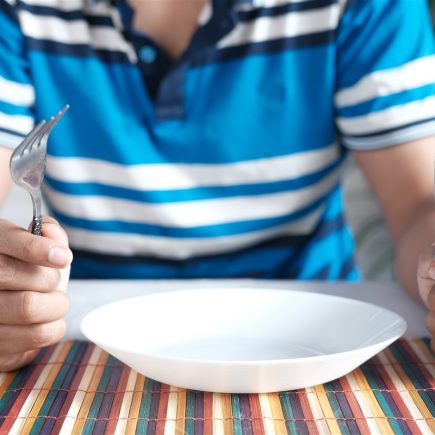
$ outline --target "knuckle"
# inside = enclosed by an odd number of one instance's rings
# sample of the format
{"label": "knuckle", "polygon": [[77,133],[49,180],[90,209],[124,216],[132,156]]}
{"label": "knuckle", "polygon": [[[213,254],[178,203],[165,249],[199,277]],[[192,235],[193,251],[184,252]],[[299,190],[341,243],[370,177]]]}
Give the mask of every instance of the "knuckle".
{"label": "knuckle", "polygon": [[31,323],[36,320],[37,314],[37,305],[35,300],[37,295],[33,292],[27,291],[23,291],[21,294],[21,299],[19,309],[19,318],[26,323]]}
{"label": "knuckle", "polygon": [[34,326],[33,330],[32,339],[32,346],[36,348],[43,347],[52,344],[58,340],[64,335],[65,329],[65,322],[62,320],[57,322],[45,323],[39,324]]}
{"label": "knuckle", "polygon": [[61,226],[60,225],[59,221],[52,216],[50,215],[43,215],[43,223],[48,224],[53,224],[59,226]]}
{"label": "knuckle", "polygon": [[36,347],[37,348],[45,346],[50,343],[52,338],[54,334],[53,329],[51,324],[39,324],[34,326],[31,336],[31,343],[32,347]]}
{"label": "knuckle", "polygon": [[39,241],[37,237],[31,237],[27,238],[27,236],[25,241],[22,245],[22,251],[25,259],[26,258],[31,258],[35,257],[35,252],[38,252],[38,247]]}
{"label": "knuckle", "polygon": [[17,274],[17,264],[15,260],[8,256],[4,255],[0,255],[0,285],[4,288],[14,282],[16,278]]}
{"label": "knuckle", "polygon": [[49,268],[44,268],[42,274],[42,276],[41,283],[44,290],[54,290],[57,288],[60,281],[60,271],[55,269]]}

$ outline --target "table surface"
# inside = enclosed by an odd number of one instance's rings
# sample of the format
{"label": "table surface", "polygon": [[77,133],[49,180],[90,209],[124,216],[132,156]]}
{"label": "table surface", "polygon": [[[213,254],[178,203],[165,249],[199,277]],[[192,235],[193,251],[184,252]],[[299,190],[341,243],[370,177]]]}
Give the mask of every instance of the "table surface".
{"label": "table surface", "polygon": [[68,319],[70,326],[70,336],[80,336],[78,327],[80,320],[88,311],[101,304],[122,298],[157,291],[168,291],[194,287],[224,287],[256,286],[311,291],[350,297],[371,302],[396,311],[409,323],[408,338],[399,340],[347,375],[325,384],[292,391],[266,394],[228,394],[194,391],[163,384],[139,374],[90,342],[72,339],[41,351],[33,363],[18,371],[0,374],[0,434],[71,434],[155,433],[162,434],[282,434],[286,433],[317,434],[352,434],[363,433],[394,434],[398,433],[435,434],[435,359],[427,340],[417,336],[424,335],[424,310],[393,284],[374,284],[265,282],[245,281],[160,281],[156,282],[128,281],[72,281],[69,290],[73,307]]}

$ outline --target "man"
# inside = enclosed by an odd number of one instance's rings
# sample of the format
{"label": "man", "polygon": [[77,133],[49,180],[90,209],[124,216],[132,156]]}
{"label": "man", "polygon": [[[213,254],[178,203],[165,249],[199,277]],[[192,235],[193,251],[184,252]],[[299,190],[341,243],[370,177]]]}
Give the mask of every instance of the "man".
{"label": "man", "polygon": [[[354,244],[344,219],[340,185],[340,163],[350,150],[366,175],[380,203],[397,250],[397,276],[402,285],[429,307],[428,330],[435,333],[434,303],[429,253],[421,258],[417,284],[418,257],[435,238],[435,213],[432,195],[435,140],[435,56],[425,0],[322,0],[292,1],[200,0],[128,1],[41,0],[1,1],[0,63],[1,91],[0,141],[10,150],[2,150],[1,186],[8,185],[7,162],[11,152],[36,120],[50,116],[67,102],[72,107],[51,137],[45,191],[50,210],[67,232],[74,259],[71,276],[83,278],[155,278],[244,277],[304,279],[358,279],[353,259]],[[68,267],[72,258],[65,235],[58,223],[47,217],[41,239],[7,222],[0,223],[0,301],[0,369],[8,370],[29,362],[39,347],[56,342],[64,333],[63,317],[67,308],[67,297],[57,290],[60,269]]]}

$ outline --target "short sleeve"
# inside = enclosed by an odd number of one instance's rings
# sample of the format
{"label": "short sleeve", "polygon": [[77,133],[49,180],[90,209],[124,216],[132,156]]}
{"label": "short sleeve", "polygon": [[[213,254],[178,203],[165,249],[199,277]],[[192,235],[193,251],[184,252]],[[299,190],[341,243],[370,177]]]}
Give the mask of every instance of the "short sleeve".
{"label": "short sleeve", "polygon": [[31,83],[29,71],[29,64],[25,48],[24,38],[21,32],[15,6],[15,0],[0,0],[0,116],[0,146],[16,147],[32,128],[34,124],[33,111],[35,96],[34,88]]}
{"label": "short sleeve", "polygon": [[391,146],[435,134],[435,66],[434,39],[429,17],[427,0],[349,0],[342,16],[337,35],[337,77],[335,99],[336,123],[344,145],[354,150],[367,150]]}

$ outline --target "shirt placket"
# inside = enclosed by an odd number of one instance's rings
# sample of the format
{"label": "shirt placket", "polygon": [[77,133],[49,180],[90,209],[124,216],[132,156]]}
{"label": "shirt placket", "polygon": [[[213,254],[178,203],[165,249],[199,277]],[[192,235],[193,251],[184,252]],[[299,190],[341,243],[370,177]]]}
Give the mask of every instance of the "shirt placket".
{"label": "shirt placket", "polygon": [[165,52],[152,39],[141,33],[134,30],[131,25],[132,17],[124,14],[124,22],[126,22],[127,36],[137,52],[138,65],[144,78],[148,91],[155,104],[155,115],[158,120],[179,119],[185,117],[185,79],[186,73],[194,56],[198,53],[213,48],[217,42],[232,30],[237,23],[237,15],[234,9],[235,5],[253,5],[257,0],[212,0],[213,10],[210,19],[196,30],[187,49],[177,61],[173,62]]}

